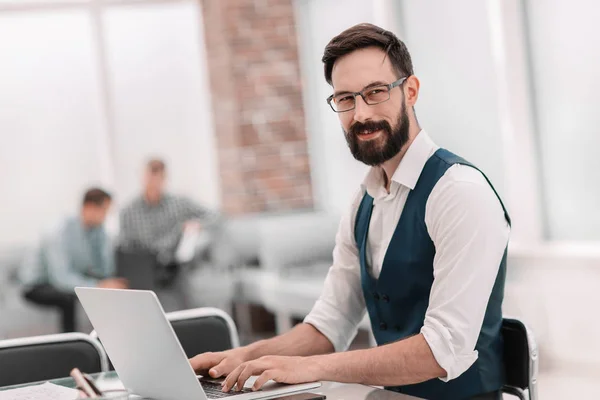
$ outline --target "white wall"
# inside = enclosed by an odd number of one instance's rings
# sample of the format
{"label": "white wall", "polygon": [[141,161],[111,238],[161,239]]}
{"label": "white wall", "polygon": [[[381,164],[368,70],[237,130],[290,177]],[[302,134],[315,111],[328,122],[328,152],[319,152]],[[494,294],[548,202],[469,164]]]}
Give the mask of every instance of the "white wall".
{"label": "white wall", "polygon": [[421,82],[419,100],[415,108],[420,124],[438,144],[469,160],[483,170],[500,193],[504,193],[503,149],[495,83],[495,75],[491,50],[490,32],[486,2],[479,0],[456,0],[449,2],[434,0],[403,0],[399,17],[401,21],[402,36],[412,56],[415,73]]}
{"label": "white wall", "polygon": [[598,376],[600,369],[597,358],[600,353],[600,343],[597,339],[600,334],[600,322],[594,317],[600,304],[600,294],[597,289],[600,273],[600,248],[584,244],[566,243],[547,243],[534,246],[512,246],[509,254],[507,282],[503,309],[504,315],[518,317],[524,321],[531,327],[540,346],[540,357],[544,369],[554,368],[579,374],[583,371],[589,376]]}
{"label": "white wall", "polygon": [[0,161],[0,247],[33,242],[41,231],[65,215],[76,212],[85,188],[98,184],[106,187],[116,195],[117,205],[122,205],[140,190],[143,162],[150,156],[163,157],[168,163],[171,190],[212,206],[220,205],[211,104],[207,74],[201,10],[195,0],[179,0],[159,3],[132,2],[100,7],[98,14],[85,2],[74,2],[72,6],[52,8],[52,0],[41,11],[33,7],[10,11],[0,2]]}
{"label": "white wall", "polygon": [[53,222],[59,215],[72,211],[79,204],[82,189],[92,183],[109,184],[111,177],[106,175],[101,164],[103,148],[98,145],[98,138],[106,134],[100,100],[95,55],[92,50],[90,18],[88,14],[80,10],[68,11],[0,13],[0,183],[1,187],[0,206],[0,241],[1,245],[28,242],[35,238],[39,229]]}
{"label": "white wall", "polygon": [[140,178],[144,161],[151,155],[165,158],[168,168],[170,187],[173,191],[186,194],[211,206],[219,206],[219,190],[216,166],[216,153],[201,15],[196,1],[108,7],[102,18],[106,31],[106,50],[110,72],[110,91],[115,112],[114,150],[117,192],[126,200],[139,193],[141,183]]}
{"label": "white wall", "polygon": [[537,117],[545,196],[547,207],[549,235],[554,240],[600,240],[600,160],[596,152],[600,145],[600,115],[598,108],[600,97],[600,3],[594,0],[527,0],[527,5]]}

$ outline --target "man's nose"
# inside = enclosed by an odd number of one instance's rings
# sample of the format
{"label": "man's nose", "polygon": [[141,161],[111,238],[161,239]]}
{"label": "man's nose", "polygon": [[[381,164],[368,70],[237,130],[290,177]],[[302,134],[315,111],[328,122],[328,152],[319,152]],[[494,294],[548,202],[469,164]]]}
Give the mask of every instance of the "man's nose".
{"label": "man's nose", "polygon": [[358,95],[355,99],[355,106],[353,119],[358,122],[362,123],[370,119],[372,115],[372,107],[367,104],[362,97],[363,96]]}

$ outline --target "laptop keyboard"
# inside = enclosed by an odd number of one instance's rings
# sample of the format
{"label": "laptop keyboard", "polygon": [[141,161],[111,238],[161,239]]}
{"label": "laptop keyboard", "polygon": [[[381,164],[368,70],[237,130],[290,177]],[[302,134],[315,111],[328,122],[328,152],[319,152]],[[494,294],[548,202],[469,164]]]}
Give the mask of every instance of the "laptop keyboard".
{"label": "laptop keyboard", "polygon": [[251,392],[251,390],[245,388],[240,392],[233,390],[233,389],[228,392],[223,392],[220,382],[216,381],[211,381],[200,378],[199,380],[204,391],[206,395],[209,399],[216,399],[233,396],[245,393]]}

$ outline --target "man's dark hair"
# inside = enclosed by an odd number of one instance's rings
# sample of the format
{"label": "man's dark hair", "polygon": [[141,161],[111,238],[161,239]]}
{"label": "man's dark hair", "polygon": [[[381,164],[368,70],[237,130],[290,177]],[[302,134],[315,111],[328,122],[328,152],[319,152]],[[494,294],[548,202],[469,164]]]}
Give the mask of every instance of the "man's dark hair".
{"label": "man's dark hair", "polygon": [[147,167],[153,175],[160,173],[164,173],[166,169],[166,165],[164,161],[160,159],[154,158],[155,159],[150,159],[147,164]]}
{"label": "man's dark hair", "polygon": [[99,188],[90,188],[85,192],[83,200],[83,205],[90,205],[103,206],[104,202],[112,198],[110,194],[104,190]]}
{"label": "man's dark hair", "polygon": [[369,23],[363,23],[354,26],[344,31],[332,39],[325,48],[322,60],[324,67],[325,79],[331,86],[332,82],[332,71],[336,60],[356,50],[371,47],[377,47],[383,50],[389,58],[392,65],[399,78],[405,76],[409,76],[414,74],[411,57],[405,44],[400,40],[391,32]]}

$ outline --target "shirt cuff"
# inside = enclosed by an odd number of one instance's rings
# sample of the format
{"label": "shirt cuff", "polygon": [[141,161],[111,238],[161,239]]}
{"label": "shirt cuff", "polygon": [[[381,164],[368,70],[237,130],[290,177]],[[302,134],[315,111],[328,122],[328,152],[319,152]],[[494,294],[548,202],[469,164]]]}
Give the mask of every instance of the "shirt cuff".
{"label": "shirt cuff", "polygon": [[444,371],[445,369],[447,376],[438,378],[444,382],[447,382],[458,377],[468,369],[478,358],[478,353],[476,350],[466,351],[461,353],[459,348],[457,352],[456,346],[452,344],[452,338],[448,329],[442,326],[434,326],[426,324],[422,327],[421,332],[429,346],[437,362]]}
{"label": "shirt cuff", "polygon": [[358,328],[358,324],[354,324],[346,318],[333,306],[321,300],[318,300],[309,315],[305,317],[303,322],[312,325],[332,343],[336,352],[344,351],[349,347],[357,332]]}

